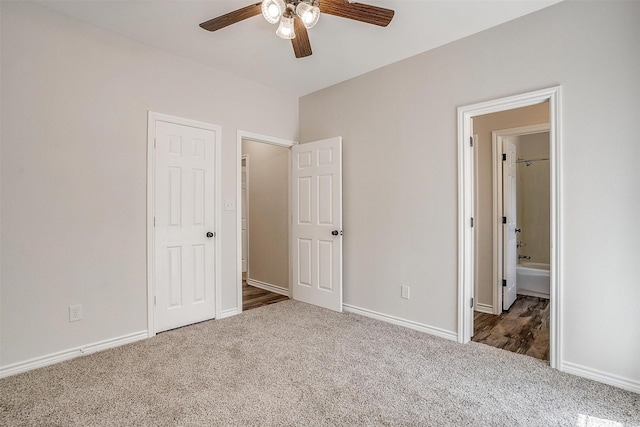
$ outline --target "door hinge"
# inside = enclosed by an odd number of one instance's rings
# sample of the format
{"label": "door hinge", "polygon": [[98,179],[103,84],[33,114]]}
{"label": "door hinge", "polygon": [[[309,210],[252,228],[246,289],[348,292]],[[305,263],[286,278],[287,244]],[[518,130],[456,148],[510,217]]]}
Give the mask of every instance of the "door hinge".
{"label": "door hinge", "polygon": [[154,306],[158,305],[157,304],[157,295],[154,295]]}
{"label": "door hinge", "polygon": [[473,229],[474,225],[474,218],[472,218],[474,217],[470,218],[470,225]]}
{"label": "door hinge", "polygon": [[505,287],[507,286],[507,281],[506,279],[502,279],[502,286]]}
{"label": "door hinge", "polygon": [[158,139],[154,138],[154,148],[158,147],[157,146],[157,140]]}
{"label": "door hinge", "polygon": [[507,217],[503,216],[502,219],[502,224],[507,224]]}
{"label": "door hinge", "polygon": [[473,147],[474,145],[474,140],[472,135],[470,138],[470,146]]}
{"label": "door hinge", "polygon": [[153,221],[153,225],[155,228],[156,224],[156,218],[154,215]]}
{"label": "door hinge", "polygon": [[502,155],[502,161],[506,161],[507,159],[507,155],[508,154],[504,153]]}
{"label": "door hinge", "polygon": [[470,301],[470,308],[473,308],[474,306],[474,298],[472,297]]}

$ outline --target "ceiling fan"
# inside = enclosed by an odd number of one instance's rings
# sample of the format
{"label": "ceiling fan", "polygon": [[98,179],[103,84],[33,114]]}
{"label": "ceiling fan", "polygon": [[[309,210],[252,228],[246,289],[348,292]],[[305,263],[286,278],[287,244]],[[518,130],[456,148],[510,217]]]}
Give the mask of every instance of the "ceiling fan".
{"label": "ceiling fan", "polygon": [[323,13],[385,27],[389,24],[394,15],[394,10],[358,3],[351,0],[264,0],[202,23],[200,27],[209,31],[216,31],[227,26],[260,14],[271,24],[279,23],[276,33],[279,37],[291,40],[296,58],[309,57],[312,53],[307,31],[317,23],[321,13]]}

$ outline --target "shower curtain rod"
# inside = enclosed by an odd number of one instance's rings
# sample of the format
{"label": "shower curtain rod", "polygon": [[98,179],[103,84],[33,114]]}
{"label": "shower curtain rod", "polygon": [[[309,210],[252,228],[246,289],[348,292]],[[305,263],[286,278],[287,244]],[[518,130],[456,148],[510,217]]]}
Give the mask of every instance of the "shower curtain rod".
{"label": "shower curtain rod", "polygon": [[519,159],[515,162],[518,163],[529,163],[539,161],[547,161],[550,159],[548,158],[537,158],[535,159]]}

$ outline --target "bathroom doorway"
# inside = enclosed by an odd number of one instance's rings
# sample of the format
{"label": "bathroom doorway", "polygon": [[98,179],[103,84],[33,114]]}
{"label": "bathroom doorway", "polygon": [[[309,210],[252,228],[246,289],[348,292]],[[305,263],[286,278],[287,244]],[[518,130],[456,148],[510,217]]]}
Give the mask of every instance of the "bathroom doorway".
{"label": "bathroom doorway", "polygon": [[541,124],[502,130],[492,132],[493,170],[493,216],[494,220],[493,235],[493,249],[494,259],[493,272],[494,300],[492,305],[499,309],[494,311],[494,315],[509,309],[516,294],[547,298],[550,294],[549,272],[550,268],[550,180],[549,153],[549,123]]}
{"label": "bathroom doorway", "polygon": [[[464,106],[458,108],[458,246],[458,343],[468,343],[474,334],[474,313],[479,310],[493,315],[492,292],[492,283],[482,291],[478,288],[481,270],[492,280],[493,254],[492,196],[482,196],[482,183],[477,181],[485,174],[472,166],[476,158],[478,165],[491,161],[491,150],[479,150],[472,136],[479,131],[476,118],[495,113],[507,113],[525,107],[544,106],[549,129],[550,211],[549,248],[550,252],[549,343],[549,365],[557,369],[561,367],[562,353],[563,322],[561,321],[563,264],[562,259],[562,200],[561,196],[562,180],[562,141],[561,86],[548,88]],[[494,128],[498,130],[527,125],[522,123]],[[475,202],[491,204],[487,209],[479,209]],[[491,263],[478,262],[487,258],[491,259]],[[480,227],[488,222],[490,226]],[[492,192],[491,184],[488,191]]]}
{"label": "bathroom doorway", "polygon": [[[478,305],[474,313],[474,332],[473,341],[479,342],[545,360],[549,360],[550,280],[550,212],[549,122],[491,131],[492,194],[493,248],[491,309]],[[474,117],[474,130],[486,133],[488,127],[501,127],[509,123],[537,122],[548,117],[548,103],[536,106],[499,113],[490,117]],[[480,290],[487,284],[480,280],[476,283]],[[485,268],[478,264],[479,276]],[[485,243],[479,238],[480,247]],[[479,297],[488,293],[478,292]]]}

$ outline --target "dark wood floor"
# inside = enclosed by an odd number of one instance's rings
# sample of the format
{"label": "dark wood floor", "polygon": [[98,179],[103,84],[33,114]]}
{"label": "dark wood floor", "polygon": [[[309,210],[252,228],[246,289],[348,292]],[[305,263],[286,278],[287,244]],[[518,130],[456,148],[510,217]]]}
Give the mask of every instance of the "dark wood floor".
{"label": "dark wood floor", "polygon": [[283,301],[290,299],[286,296],[248,285],[246,281],[243,280],[243,311]]}
{"label": "dark wood floor", "polygon": [[474,334],[472,341],[486,344],[495,347],[549,361],[549,300],[535,297],[518,295],[517,299],[508,312],[504,312],[500,315],[496,315],[477,312],[474,313]]}

